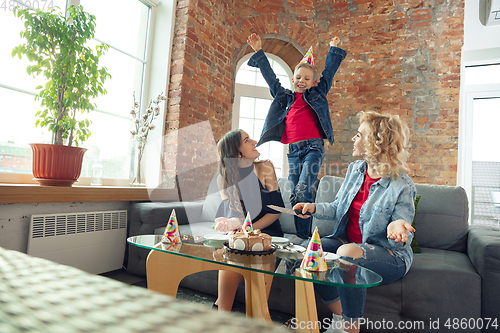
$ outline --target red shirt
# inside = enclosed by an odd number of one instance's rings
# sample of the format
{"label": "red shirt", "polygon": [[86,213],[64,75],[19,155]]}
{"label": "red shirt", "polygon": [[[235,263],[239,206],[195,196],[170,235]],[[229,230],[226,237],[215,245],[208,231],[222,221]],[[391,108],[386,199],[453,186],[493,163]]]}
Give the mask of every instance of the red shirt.
{"label": "red shirt", "polygon": [[346,235],[350,242],[357,243],[362,243],[362,236],[359,224],[359,219],[360,211],[363,205],[368,198],[369,192],[371,185],[377,182],[381,178],[371,178],[365,173],[365,179],[363,184],[354,199],[348,211],[349,220],[346,227],[345,231]]}
{"label": "red shirt", "polygon": [[285,128],[280,143],[287,144],[304,140],[318,138],[322,138],[320,130],[321,126],[318,119],[317,115],[314,111],[303,98],[303,94],[295,92],[295,99],[285,119]]}

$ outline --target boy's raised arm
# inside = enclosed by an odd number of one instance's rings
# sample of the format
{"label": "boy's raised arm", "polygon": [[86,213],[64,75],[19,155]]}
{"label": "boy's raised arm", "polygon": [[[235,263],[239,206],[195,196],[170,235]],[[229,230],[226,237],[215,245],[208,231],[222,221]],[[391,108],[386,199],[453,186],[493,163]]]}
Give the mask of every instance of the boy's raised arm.
{"label": "boy's raised arm", "polygon": [[255,33],[253,33],[248,37],[247,42],[252,48],[255,52],[259,51],[262,47],[261,46],[261,39],[259,35]]}
{"label": "boy's raised arm", "polygon": [[330,40],[330,46],[337,47],[337,45],[338,45],[340,41],[339,37],[336,36],[334,37]]}

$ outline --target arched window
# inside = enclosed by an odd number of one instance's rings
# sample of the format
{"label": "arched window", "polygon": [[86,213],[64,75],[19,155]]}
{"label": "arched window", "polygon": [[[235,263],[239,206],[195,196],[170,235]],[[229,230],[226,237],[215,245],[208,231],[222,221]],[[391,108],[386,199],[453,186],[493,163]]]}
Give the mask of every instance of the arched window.
{"label": "arched window", "polygon": [[[261,74],[258,68],[250,67],[247,63],[253,52],[244,56],[238,63],[235,84],[235,98],[233,108],[233,114],[232,129],[240,128],[249,134],[252,139],[259,140],[266,116],[269,110],[272,99],[268,86]],[[258,149],[261,154],[260,159],[268,159],[272,161],[275,167],[277,177],[287,176],[286,145],[273,141],[261,145]],[[275,73],[284,88],[291,89],[291,80],[293,73],[285,62],[278,57],[272,54],[266,54]]]}

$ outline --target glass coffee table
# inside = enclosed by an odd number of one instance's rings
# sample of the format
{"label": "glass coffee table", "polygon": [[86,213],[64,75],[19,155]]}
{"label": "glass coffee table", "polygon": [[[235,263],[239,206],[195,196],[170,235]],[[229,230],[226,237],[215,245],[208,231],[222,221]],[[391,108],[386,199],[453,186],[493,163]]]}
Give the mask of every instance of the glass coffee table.
{"label": "glass coffee table", "polygon": [[[276,248],[273,253],[260,255],[250,255],[235,253],[223,246],[221,242],[208,242],[203,236],[182,235],[182,243],[177,244],[161,243],[162,235],[143,235],[128,237],[127,242],[135,246],[151,250],[148,256],[146,265],[147,271],[147,283],[149,289],[175,297],[180,283],[184,277],[201,271],[218,270],[227,270],[240,273],[245,278],[245,299],[247,316],[271,320],[267,303],[273,277],[278,276],[295,280],[296,304],[296,317],[298,322],[314,322],[318,321],[313,283],[317,283],[335,286],[358,288],[364,288],[378,285],[382,282],[382,278],[374,272],[365,268],[341,261],[334,255],[327,255],[327,262],[328,270],[321,272],[309,272],[299,268],[304,253]],[[308,330],[312,332],[320,332],[317,328]]]}

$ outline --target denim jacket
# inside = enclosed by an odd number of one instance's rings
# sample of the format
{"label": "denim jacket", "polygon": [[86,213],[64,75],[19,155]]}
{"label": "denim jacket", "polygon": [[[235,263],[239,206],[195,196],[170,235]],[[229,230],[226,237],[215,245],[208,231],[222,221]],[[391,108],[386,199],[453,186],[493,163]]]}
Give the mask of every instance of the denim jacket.
{"label": "denim jacket", "polygon": [[[252,56],[248,61],[248,65],[252,67],[258,67],[267,83],[271,94],[274,98],[266,118],[260,139],[256,146],[258,146],[268,141],[280,141],[285,127],[285,117],[290,109],[295,97],[294,92],[281,86],[280,82],[273,71],[263,50],[261,49]],[[312,87],[304,92],[303,98],[311,107],[315,112],[319,120],[324,138],[328,139],[329,143],[333,144],[334,138],[328,103],[326,96],[332,85],[333,78],[340,64],[347,54],[344,50],[337,47],[330,47],[325,63],[325,68],[317,85]]]}
{"label": "denim jacket", "polygon": [[[408,238],[406,242],[397,242],[387,238],[387,228],[390,223],[401,218],[411,224],[415,215],[414,201],[416,197],[416,188],[413,182],[406,174],[402,173],[398,179],[382,178],[371,186],[368,198],[361,208],[359,220],[363,243],[373,244],[389,249],[406,263],[406,273],[413,262],[413,252],[410,246],[413,236],[412,232],[407,232]],[[350,164],[344,181],[333,203],[316,203],[316,211],[313,216],[320,219],[332,220],[335,224],[333,234],[326,237],[336,237],[345,234],[345,229],[349,219],[347,212],[353,200],[363,183],[367,167],[367,163],[363,160],[359,160]]]}

